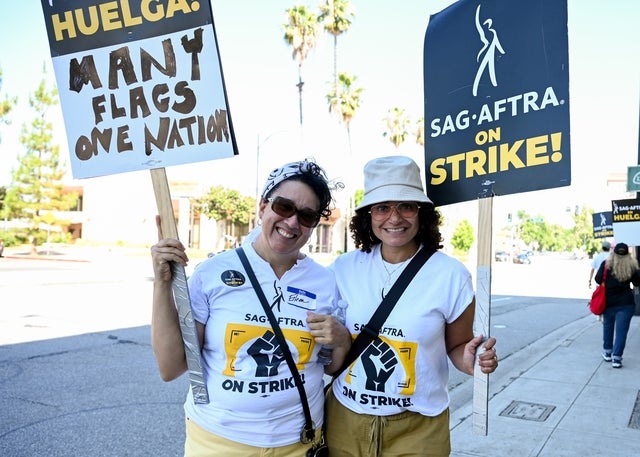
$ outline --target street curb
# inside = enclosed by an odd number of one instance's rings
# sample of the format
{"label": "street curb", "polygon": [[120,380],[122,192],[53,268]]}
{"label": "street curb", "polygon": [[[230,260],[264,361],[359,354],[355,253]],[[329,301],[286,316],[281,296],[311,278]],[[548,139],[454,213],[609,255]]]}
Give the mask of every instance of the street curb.
{"label": "street curb", "polygon": [[36,260],[53,261],[76,262],[90,262],[87,259],[71,258],[60,257],[60,255],[56,256],[50,256],[26,254],[8,254],[10,255],[5,255],[1,258],[7,259],[22,260]]}

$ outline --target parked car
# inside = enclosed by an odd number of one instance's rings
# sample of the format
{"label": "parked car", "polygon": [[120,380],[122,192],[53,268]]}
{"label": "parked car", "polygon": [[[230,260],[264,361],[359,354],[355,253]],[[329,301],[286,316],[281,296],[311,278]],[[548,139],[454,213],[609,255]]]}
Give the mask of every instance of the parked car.
{"label": "parked car", "polygon": [[507,252],[503,251],[496,251],[495,256],[495,261],[498,262],[504,262],[508,261],[509,256]]}
{"label": "parked car", "polygon": [[526,254],[521,254],[523,253],[516,255],[513,259],[513,263],[520,264],[531,264],[531,260],[529,256]]}

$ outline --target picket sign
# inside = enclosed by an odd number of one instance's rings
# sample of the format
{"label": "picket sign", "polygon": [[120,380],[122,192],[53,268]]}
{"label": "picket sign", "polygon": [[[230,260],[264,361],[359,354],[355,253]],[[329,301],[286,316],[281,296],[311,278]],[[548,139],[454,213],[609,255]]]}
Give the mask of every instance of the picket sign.
{"label": "picket sign", "polygon": [[[203,375],[200,348],[195,323],[193,318],[188,290],[186,273],[183,265],[176,262],[171,262],[172,276],[172,287],[180,325],[184,346],[191,389],[195,405],[209,403],[209,398]],[[165,167],[150,170],[158,211],[161,218],[161,226],[163,237],[178,239],[177,229]]]}
{"label": "picket sign", "polygon": [[[476,289],[476,299],[474,333],[484,335],[485,339],[490,337],[491,275],[492,227],[492,210],[493,196],[479,199],[478,218],[478,245]],[[477,362],[474,366],[474,377],[472,422],[474,434],[487,436],[488,432],[488,409],[489,375],[482,372]],[[481,348],[478,353],[482,352]]]}

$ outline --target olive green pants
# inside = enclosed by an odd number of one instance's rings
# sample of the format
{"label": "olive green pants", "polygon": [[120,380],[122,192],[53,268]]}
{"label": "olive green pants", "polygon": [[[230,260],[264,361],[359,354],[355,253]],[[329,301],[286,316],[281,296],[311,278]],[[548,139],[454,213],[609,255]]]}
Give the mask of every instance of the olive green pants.
{"label": "olive green pants", "polygon": [[325,406],[326,438],[331,457],[448,457],[451,453],[448,409],[434,417],[425,416],[414,412],[406,412],[389,416],[378,416],[355,413],[338,402],[330,389],[327,395]]}

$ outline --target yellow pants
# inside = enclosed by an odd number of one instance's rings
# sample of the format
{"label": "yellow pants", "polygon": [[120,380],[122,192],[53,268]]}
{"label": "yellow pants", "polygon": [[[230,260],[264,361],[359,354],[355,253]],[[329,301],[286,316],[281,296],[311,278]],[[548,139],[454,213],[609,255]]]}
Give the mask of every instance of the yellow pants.
{"label": "yellow pants", "polygon": [[328,393],[325,406],[326,436],[330,457],[386,457],[390,456],[417,457],[448,457],[451,453],[448,409],[434,417],[425,416],[414,412],[406,412],[389,416],[378,416],[355,413],[338,402],[330,389]]}
{"label": "yellow pants", "polygon": [[[243,444],[213,434],[203,429],[192,421],[187,418],[186,425],[185,457],[305,457],[307,450],[312,447],[312,443],[307,444],[303,444],[299,442],[289,445],[273,448],[261,448]],[[317,442],[321,436],[321,431],[319,428],[316,432]]]}

